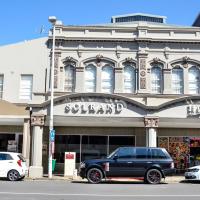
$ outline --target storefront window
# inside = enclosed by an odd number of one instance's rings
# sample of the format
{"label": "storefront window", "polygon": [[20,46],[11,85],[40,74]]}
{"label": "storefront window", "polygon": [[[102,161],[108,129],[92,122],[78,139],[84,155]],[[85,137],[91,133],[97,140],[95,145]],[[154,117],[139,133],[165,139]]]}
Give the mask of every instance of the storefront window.
{"label": "storefront window", "polygon": [[55,138],[55,149],[54,158],[56,159],[57,163],[64,163],[64,156],[65,152],[76,152],[76,163],[79,163],[80,161],[80,136],[78,135],[56,135]]}
{"label": "storefront window", "polygon": [[81,159],[82,161],[85,160],[99,158],[106,157],[107,155],[107,141],[108,137],[106,136],[82,136],[81,154]]}
{"label": "storefront window", "polygon": [[190,138],[188,137],[159,137],[158,140],[158,146],[167,149],[173,159],[175,164],[175,168],[177,169],[177,172],[184,172],[184,171],[188,166],[189,168],[190,158]]}
{"label": "storefront window", "polygon": [[128,146],[135,146],[135,137],[133,136],[109,136],[109,153],[111,153],[116,149],[119,147]]}
{"label": "storefront window", "polygon": [[[9,151],[11,147],[11,145],[9,145],[9,143],[11,144],[11,141],[15,141],[15,134],[0,134],[0,151]],[[14,144],[12,144],[12,148],[13,146],[14,148]],[[17,149],[16,145],[15,148],[16,149]]]}

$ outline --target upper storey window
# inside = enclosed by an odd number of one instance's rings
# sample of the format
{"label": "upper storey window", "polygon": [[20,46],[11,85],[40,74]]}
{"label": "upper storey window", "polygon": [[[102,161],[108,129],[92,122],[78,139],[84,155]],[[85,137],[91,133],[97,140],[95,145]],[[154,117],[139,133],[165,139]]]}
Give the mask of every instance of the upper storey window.
{"label": "upper storey window", "polygon": [[96,92],[96,67],[92,65],[88,65],[85,69],[85,92]]}
{"label": "upper storey window", "polygon": [[33,79],[33,75],[21,75],[20,86],[20,91],[19,98],[23,100],[30,100],[32,99],[32,95]]}
{"label": "upper storey window", "polygon": [[101,85],[101,91],[105,93],[113,93],[114,91],[114,76],[113,67],[109,66],[104,66],[102,69],[102,75],[101,80],[102,78]]}
{"label": "upper storey window", "polygon": [[65,65],[65,70],[64,85],[64,91],[69,92],[74,92],[75,88],[75,68],[71,65],[67,65],[66,67]]}
{"label": "upper storey window", "polygon": [[192,66],[189,70],[188,73],[189,89],[189,93],[192,94],[199,94],[200,90],[200,71],[196,66]]}
{"label": "upper storey window", "polygon": [[129,65],[126,65],[124,68],[124,92],[127,93],[134,93],[135,91],[135,83],[136,81],[135,76],[136,78],[135,68]]}
{"label": "upper storey window", "polygon": [[152,93],[158,94],[162,93],[162,71],[160,67],[156,66],[155,66],[151,68],[151,89]]}
{"label": "upper storey window", "polygon": [[183,69],[179,66],[177,66],[173,68],[172,71],[172,92],[175,94],[183,94],[184,90],[183,74]]}

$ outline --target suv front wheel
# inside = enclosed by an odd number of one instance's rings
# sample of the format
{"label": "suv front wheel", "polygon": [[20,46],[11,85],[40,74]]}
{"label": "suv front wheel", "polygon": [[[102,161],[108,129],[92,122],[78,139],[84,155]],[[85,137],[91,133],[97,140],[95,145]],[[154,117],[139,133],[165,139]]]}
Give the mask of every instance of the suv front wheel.
{"label": "suv front wheel", "polygon": [[145,178],[145,182],[146,182],[150,184],[158,184],[160,183],[162,178],[162,174],[161,174],[160,170],[156,169],[149,169],[146,174]]}
{"label": "suv front wheel", "polygon": [[90,183],[92,183],[96,184],[101,182],[103,177],[102,171],[100,169],[96,168],[92,168],[88,170],[87,174],[87,178]]}

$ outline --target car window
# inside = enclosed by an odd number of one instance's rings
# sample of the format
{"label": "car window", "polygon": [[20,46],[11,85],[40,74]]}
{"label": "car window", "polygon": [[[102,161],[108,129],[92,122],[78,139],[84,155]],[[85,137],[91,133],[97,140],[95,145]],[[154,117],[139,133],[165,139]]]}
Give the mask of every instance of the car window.
{"label": "car window", "polygon": [[1,153],[0,156],[0,160],[13,160],[13,158],[8,154]]}
{"label": "car window", "polygon": [[120,148],[118,152],[118,158],[121,159],[127,159],[134,158],[135,157],[134,152],[134,148],[130,147],[131,148],[127,147],[125,148]]}
{"label": "car window", "polygon": [[151,149],[152,160],[153,159],[166,159],[167,157],[167,156],[163,151],[162,149]]}
{"label": "car window", "polygon": [[26,162],[25,158],[20,154],[16,156],[20,157],[18,158],[24,162]]}
{"label": "car window", "polygon": [[139,159],[146,159],[148,156],[148,148],[136,148],[136,158]]}

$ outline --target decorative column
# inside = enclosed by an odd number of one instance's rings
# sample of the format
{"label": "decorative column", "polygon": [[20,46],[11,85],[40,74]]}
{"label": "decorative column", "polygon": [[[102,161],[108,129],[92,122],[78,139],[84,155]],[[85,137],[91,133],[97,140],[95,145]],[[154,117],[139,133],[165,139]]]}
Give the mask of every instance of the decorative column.
{"label": "decorative column", "polygon": [[76,67],[75,70],[76,76],[75,91],[75,92],[79,93],[77,92],[81,93],[79,92],[84,92],[84,67],[80,66],[78,67]]}
{"label": "decorative column", "polygon": [[163,71],[163,86],[164,84],[163,90],[163,94],[171,94],[172,92],[171,84],[172,86],[171,79],[171,69],[168,69],[164,68]]}
{"label": "decorative column", "polygon": [[32,131],[32,148],[31,161],[31,165],[29,169],[29,176],[33,178],[39,178],[43,176],[42,156],[42,152],[43,136],[44,117],[44,115],[40,114],[39,114],[35,114],[31,116],[31,124],[33,128]]}
{"label": "decorative column", "polygon": [[24,119],[23,132],[23,143],[22,150],[22,154],[26,160],[26,163],[28,167],[30,164],[30,119]]}
{"label": "decorative column", "polygon": [[157,147],[157,130],[159,119],[159,117],[149,116],[145,116],[144,119],[144,123],[146,130],[146,146],[149,147]]}
{"label": "decorative column", "polygon": [[138,52],[138,81],[139,79],[138,84],[138,93],[146,93],[147,91],[147,70],[146,61],[148,54],[149,53],[142,52]]}

